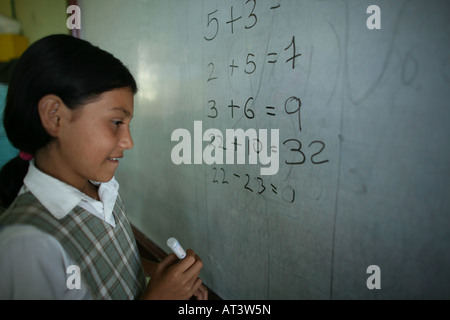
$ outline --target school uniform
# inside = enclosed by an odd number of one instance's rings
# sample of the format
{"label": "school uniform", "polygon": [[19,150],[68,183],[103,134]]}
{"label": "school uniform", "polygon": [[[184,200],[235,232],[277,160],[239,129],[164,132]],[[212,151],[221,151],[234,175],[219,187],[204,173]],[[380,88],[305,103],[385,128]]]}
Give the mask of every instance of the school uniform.
{"label": "school uniform", "polygon": [[[145,277],[135,239],[125,213],[124,207],[118,192],[119,185],[114,178],[109,182],[99,184],[99,196],[101,201],[94,200],[73,187],[42,172],[35,167],[34,162],[30,160],[30,167],[18,196],[11,205],[0,217],[0,294],[0,299],[135,299],[140,297],[145,289]],[[74,288],[75,272],[73,266],[79,268],[81,275],[81,286]]]}

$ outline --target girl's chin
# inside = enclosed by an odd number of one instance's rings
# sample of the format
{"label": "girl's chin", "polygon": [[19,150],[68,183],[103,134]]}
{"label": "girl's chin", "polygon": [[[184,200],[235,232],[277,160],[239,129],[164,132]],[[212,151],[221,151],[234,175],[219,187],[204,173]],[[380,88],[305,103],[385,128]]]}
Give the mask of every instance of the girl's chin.
{"label": "girl's chin", "polygon": [[113,178],[117,169],[119,164],[118,160],[108,160],[100,166],[96,167],[99,169],[94,172],[92,176],[95,178],[91,179],[89,180],[91,180],[103,183],[108,182]]}
{"label": "girl's chin", "polygon": [[108,182],[112,180],[115,174],[115,171],[113,171],[106,173],[106,172],[102,174],[96,174],[94,179],[89,179],[98,182],[104,183]]}

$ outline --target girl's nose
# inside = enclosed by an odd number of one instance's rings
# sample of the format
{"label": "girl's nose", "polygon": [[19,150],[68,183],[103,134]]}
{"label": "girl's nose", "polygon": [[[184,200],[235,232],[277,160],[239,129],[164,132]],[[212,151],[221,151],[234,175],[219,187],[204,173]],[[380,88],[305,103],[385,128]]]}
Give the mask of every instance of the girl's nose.
{"label": "girl's nose", "polygon": [[126,127],[122,136],[119,142],[119,145],[122,149],[127,150],[132,149],[134,145],[133,138],[132,140],[131,133],[129,127]]}

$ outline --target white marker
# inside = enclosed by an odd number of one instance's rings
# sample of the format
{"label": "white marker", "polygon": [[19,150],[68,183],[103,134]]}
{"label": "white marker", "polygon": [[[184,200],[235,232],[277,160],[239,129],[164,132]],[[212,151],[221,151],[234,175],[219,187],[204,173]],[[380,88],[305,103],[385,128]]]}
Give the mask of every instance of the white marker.
{"label": "white marker", "polygon": [[177,239],[176,239],[172,237],[167,240],[167,244],[169,247],[178,258],[181,259],[185,258],[186,254],[185,250],[182,248]]}

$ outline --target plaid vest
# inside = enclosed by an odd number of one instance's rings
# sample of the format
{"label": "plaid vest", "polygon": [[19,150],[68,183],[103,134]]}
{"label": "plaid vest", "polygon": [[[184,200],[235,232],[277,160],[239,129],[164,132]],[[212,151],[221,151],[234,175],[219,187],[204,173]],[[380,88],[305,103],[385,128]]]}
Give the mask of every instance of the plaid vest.
{"label": "plaid vest", "polygon": [[145,288],[145,276],[135,240],[131,227],[126,217],[124,207],[119,195],[117,198],[113,213],[116,223],[115,228],[80,207],[76,207],[66,216],[60,220],[53,217],[50,213],[35,197],[32,193],[28,192],[17,197],[11,205],[0,217],[0,226],[17,225],[31,225],[49,234],[58,240],[66,251],[80,268],[81,276],[94,299],[136,299],[142,294]]}

